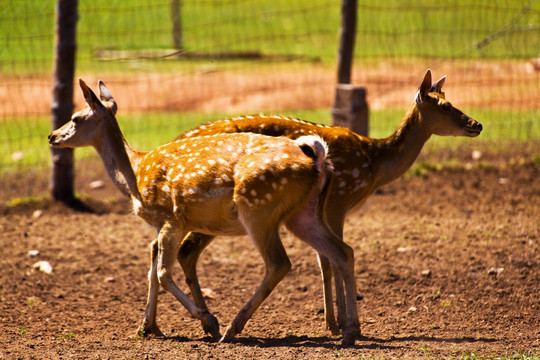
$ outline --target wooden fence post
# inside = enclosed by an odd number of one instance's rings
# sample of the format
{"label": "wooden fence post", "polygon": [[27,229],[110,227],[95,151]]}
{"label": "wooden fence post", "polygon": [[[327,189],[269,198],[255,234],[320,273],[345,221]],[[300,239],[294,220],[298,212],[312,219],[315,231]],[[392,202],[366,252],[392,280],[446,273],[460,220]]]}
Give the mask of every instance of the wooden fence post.
{"label": "wooden fence post", "polygon": [[[53,130],[58,128],[70,120],[74,106],[73,101],[73,88],[75,65],[76,41],[76,26],[78,18],[77,8],[78,0],[57,0],[56,9],[56,41],[54,67],[53,96],[51,107],[52,125]],[[51,149],[52,161],[51,190],[52,198],[72,206],[80,204],[74,197],[74,172],[73,149]]]}
{"label": "wooden fence post", "polygon": [[337,84],[335,101],[332,110],[332,117],[333,125],[338,126],[346,127],[360,135],[367,136],[369,131],[368,124],[368,118],[369,114],[368,109],[368,105],[366,99],[366,89],[360,86],[348,84]]}
{"label": "wooden fence post", "polygon": [[181,7],[180,0],[171,0],[170,3],[171,18],[172,22],[172,27],[173,45],[176,50],[183,50],[183,44],[181,24]]}
{"label": "wooden fence post", "polygon": [[334,125],[347,127],[361,135],[368,136],[368,107],[366,99],[366,89],[360,86],[350,85],[351,81],[351,73],[356,31],[357,13],[357,0],[342,0],[342,9],[341,7],[342,19],[338,57],[338,69],[335,101],[332,110],[332,124]]}
{"label": "wooden fence post", "polygon": [[357,0],[342,0],[341,17],[341,23],[340,40],[338,54],[338,84],[349,84],[351,81],[351,75],[352,61],[354,53],[354,47],[356,31],[357,7]]}

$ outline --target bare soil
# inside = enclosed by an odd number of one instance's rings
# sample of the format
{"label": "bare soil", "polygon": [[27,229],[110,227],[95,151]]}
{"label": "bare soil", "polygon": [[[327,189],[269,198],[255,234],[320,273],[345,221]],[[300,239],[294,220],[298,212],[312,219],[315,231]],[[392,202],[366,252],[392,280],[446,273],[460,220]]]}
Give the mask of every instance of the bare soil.
{"label": "bare soil", "polygon": [[[405,176],[371,196],[363,208],[348,216],[344,239],[355,249],[358,308],[364,339],[349,347],[342,347],[338,336],[333,336],[324,328],[321,280],[314,253],[308,246],[283,231],[282,238],[293,265],[292,270],[263,304],[234,342],[222,344],[213,342],[203,332],[202,328],[170,294],[161,291],[157,320],[169,337],[142,339],[135,334],[143,316],[146,298],[149,243],[154,237],[153,230],[131,213],[130,205],[107,180],[102,189],[90,189],[89,182],[106,177],[100,164],[80,165],[77,189],[89,196],[84,201],[98,211],[94,213],[77,212],[46,200],[20,205],[0,208],[0,358],[5,359],[213,359],[268,358],[274,359],[383,358],[450,358],[472,353],[487,357],[528,353],[540,355],[540,168],[532,153],[484,154],[481,162],[472,162],[469,152],[461,154],[462,166],[429,171],[422,176]],[[203,254],[198,267],[202,287],[209,289],[208,305],[224,329],[263,278],[263,263],[247,237],[218,237]],[[52,267],[50,275],[33,267],[39,261],[48,261]],[[179,265],[174,273],[178,284],[187,291]]]}
{"label": "bare soil", "polygon": [[[333,105],[336,77],[334,65],[293,63],[246,67],[240,64],[226,69],[206,65],[184,72],[164,73],[76,74],[94,89],[98,79],[102,79],[112,92],[119,105],[120,112],[125,115],[131,112],[168,111],[227,112],[256,112],[276,109],[287,110],[329,107]],[[431,68],[436,79],[446,74],[448,78],[445,88],[449,98],[461,108],[488,108],[522,110],[537,109],[540,73],[531,60],[437,60],[427,61],[399,59],[360,64],[354,69],[352,83],[366,87],[369,106],[373,109],[388,108],[406,108],[410,103],[427,67]],[[10,116],[50,115],[52,80],[50,74],[25,76],[0,74],[0,113]],[[84,104],[77,85],[75,92],[76,110]],[[126,67],[135,65],[126,62]]]}

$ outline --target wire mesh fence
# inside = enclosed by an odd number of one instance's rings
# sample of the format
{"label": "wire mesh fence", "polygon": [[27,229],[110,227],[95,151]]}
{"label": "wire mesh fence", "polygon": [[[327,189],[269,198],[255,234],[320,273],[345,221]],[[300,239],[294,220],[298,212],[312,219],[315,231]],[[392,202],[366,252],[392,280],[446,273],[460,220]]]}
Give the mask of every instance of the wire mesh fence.
{"label": "wire mesh fence", "polygon": [[[230,115],[255,112],[277,112],[317,121],[329,121],[336,79],[335,66],[340,18],[340,2],[321,0],[218,0],[117,1],[105,0],[79,0],[76,74],[94,87],[98,79],[103,79],[117,100],[121,125],[136,147],[148,148],[171,139],[181,132],[202,122]],[[426,69],[431,67],[435,76],[448,75],[446,90],[449,98],[468,113],[483,120],[487,129],[494,129],[495,136],[525,141],[537,141],[539,137],[540,79],[540,1],[447,1],[443,3],[382,0],[378,2],[359,1],[353,82],[367,87],[373,134],[384,133],[388,112],[405,111]],[[8,0],[0,4],[0,142],[0,172],[22,171],[49,164],[46,136],[50,130],[50,114],[55,31],[53,1]],[[81,97],[76,89],[76,107],[82,106]]]}

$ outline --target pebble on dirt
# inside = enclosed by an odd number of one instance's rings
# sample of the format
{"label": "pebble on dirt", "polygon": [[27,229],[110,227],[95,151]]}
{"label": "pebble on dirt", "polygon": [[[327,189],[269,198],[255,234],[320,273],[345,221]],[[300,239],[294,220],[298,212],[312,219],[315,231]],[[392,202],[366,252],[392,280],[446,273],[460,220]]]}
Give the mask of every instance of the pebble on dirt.
{"label": "pebble on dirt", "polygon": [[33,264],[33,268],[43,272],[47,274],[51,274],[53,270],[53,269],[49,262],[47,261],[39,261]]}

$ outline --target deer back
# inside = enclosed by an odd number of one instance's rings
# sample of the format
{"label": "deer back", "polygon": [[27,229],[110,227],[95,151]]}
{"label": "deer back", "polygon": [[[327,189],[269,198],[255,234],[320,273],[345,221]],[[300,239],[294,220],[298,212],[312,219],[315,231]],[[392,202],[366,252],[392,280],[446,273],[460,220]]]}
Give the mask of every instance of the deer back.
{"label": "deer back", "polygon": [[135,211],[152,223],[163,221],[163,216],[175,216],[190,226],[190,230],[212,233],[229,233],[234,234],[242,232],[236,220],[237,207],[243,207],[254,213],[266,212],[270,217],[288,212],[300,206],[320,180],[320,174],[313,159],[305,154],[296,142],[286,138],[274,138],[251,133],[218,134],[180,139],[159,147],[147,153],[138,166],[137,181],[142,198],[142,204],[135,204]]}
{"label": "deer back", "polygon": [[200,126],[179,136],[180,139],[223,133],[241,133],[248,132],[274,136],[281,136],[293,139],[306,135],[317,134],[327,143],[329,149],[328,156],[333,165],[334,170],[328,192],[327,201],[331,202],[333,207],[337,212],[341,208],[346,211],[367,195],[373,191],[372,182],[373,175],[370,160],[367,154],[373,140],[359,135],[346,128],[329,126],[283,116],[258,114],[254,115],[240,116],[209,123]]}

